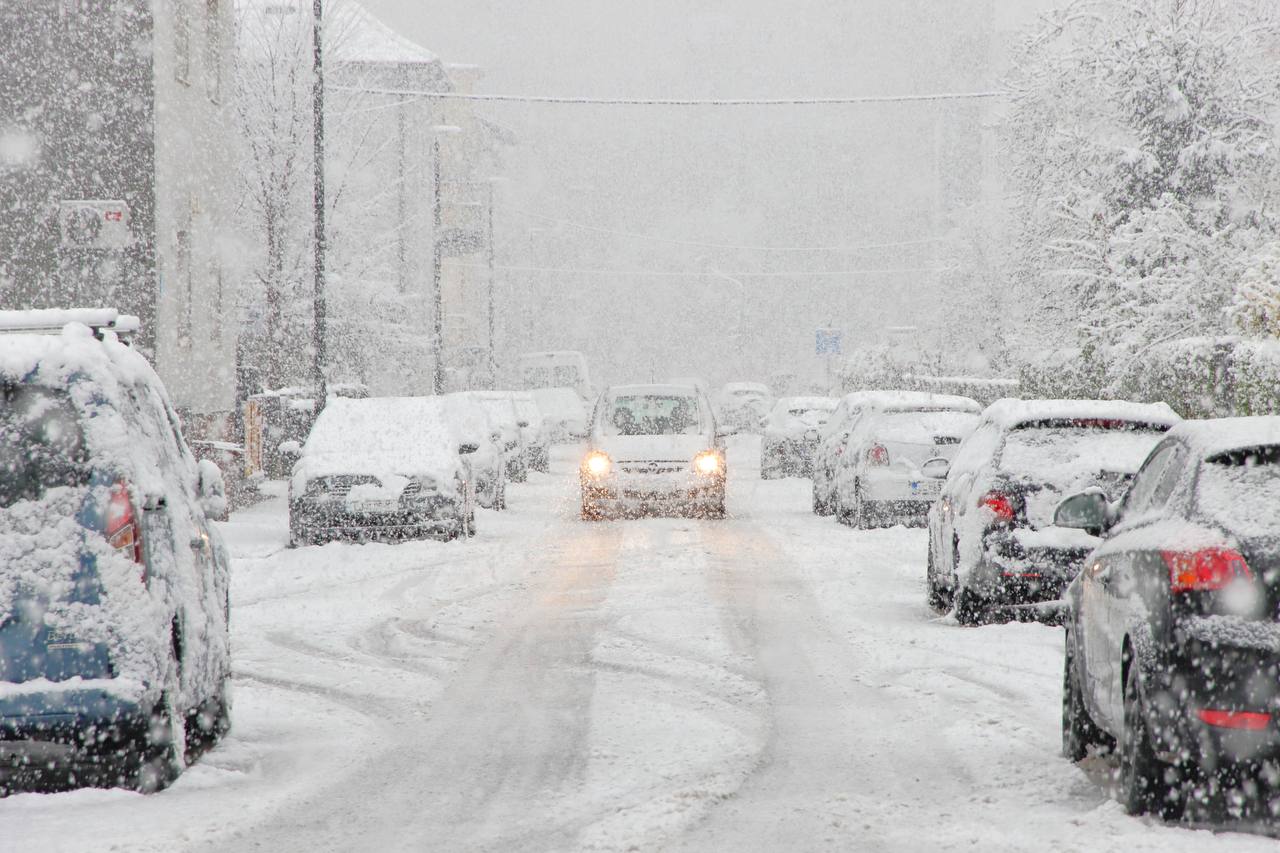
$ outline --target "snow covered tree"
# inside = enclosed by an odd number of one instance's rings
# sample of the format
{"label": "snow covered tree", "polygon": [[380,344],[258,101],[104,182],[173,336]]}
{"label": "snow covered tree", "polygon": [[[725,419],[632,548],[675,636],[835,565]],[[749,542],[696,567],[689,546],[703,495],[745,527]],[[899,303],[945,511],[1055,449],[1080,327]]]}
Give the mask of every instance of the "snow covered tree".
{"label": "snow covered tree", "polygon": [[1280,99],[1280,76],[1272,72],[1280,31],[1274,2],[1249,0],[1224,4],[1202,0],[1138,0],[1125,4],[1080,0],[1053,15],[1023,44],[1010,80],[1014,103],[1004,131],[1018,230],[1008,261],[1009,276],[1021,291],[1022,321],[1049,345],[1082,347],[1110,365],[1171,337],[1222,331],[1245,258],[1278,233],[1271,206],[1277,157],[1273,116]]}
{"label": "snow covered tree", "polygon": [[1251,259],[1239,278],[1231,311],[1232,317],[1238,328],[1246,334],[1259,337],[1280,338],[1280,241],[1270,243]]}

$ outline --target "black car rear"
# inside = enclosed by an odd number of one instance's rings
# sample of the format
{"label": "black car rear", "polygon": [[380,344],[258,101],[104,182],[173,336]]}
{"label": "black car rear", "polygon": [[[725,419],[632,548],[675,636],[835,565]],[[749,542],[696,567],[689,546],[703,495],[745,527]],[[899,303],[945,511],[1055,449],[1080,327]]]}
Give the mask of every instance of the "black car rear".
{"label": "black car rear", "polygon": [[[1210,797],[1227,789],[1254,794],[1275,780],[1280,754],[1280,443],[1217,450],[1204,437],[1211,424],[1181,425],[1150,455],[1121,507],[1108,508],[1089,495],[1074,496],[1062,513],[1080,510],[1076,522],[1110,529],[1105,544],[1089,557],[1086,568],[1071,586],[1064,688],[1064,750],[1075,760],[1091,746],[1115,741],[1121,756],[1121,799],[1131,812],[1179,813],[1191,798]],[[1280,438],[1280,419],[1255,419]]]}

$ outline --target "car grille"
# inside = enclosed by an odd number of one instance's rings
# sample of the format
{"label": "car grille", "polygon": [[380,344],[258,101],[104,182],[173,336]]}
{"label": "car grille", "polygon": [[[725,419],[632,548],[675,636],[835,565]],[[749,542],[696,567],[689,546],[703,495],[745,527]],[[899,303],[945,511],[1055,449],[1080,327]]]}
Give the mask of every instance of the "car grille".
{"label": "car grille", "polygon": [[641,475],[646,474],[667,474],[678,473],[687,469],[687,463],[680,461],[646,461],[644,462],[622,462],[618,465],[624,473]]}
{"label": "car grille", "polygon": [[339,475],[321,478],[315,481],[319,491],[334,498],[344,499],[354,486],[371,484],[380,486],[380,481],[375,477],[368,475]]}

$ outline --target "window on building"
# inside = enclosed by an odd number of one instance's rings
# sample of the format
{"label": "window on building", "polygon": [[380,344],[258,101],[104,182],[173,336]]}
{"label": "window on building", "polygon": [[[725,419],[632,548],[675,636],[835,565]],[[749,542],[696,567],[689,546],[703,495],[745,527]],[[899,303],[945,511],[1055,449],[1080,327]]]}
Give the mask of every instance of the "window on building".
{"label": "window on building", "polygon": [[221,100],[223,52],[223,30],[221,18],[221,0],[206,0],[206,19],[205,23],[206,43],[205,47],[206,91],[211,101],[217,103]]}
{"label": "window on building", "polygon": [[191,23],[186,0],[173,0],[172,7],[174,11],[174,59],[175,77],[180,83],[189,84],[191,68]]}

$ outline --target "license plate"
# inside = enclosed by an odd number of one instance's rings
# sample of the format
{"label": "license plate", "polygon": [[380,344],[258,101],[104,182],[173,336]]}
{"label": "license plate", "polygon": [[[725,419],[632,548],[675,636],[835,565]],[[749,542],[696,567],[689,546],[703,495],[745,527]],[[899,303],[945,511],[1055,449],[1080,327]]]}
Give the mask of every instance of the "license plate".
{"label": "license plate", "polygon": [[351,509],[357,512],[373,513],[395,511],[399,506],[398,501],[392,500],[363,500],[350,502]]}
{"label": "license plate", "polygon": [[913,497],[932,498],[937,497],[940,493],[941,481],[914,481],[910,484]]}

